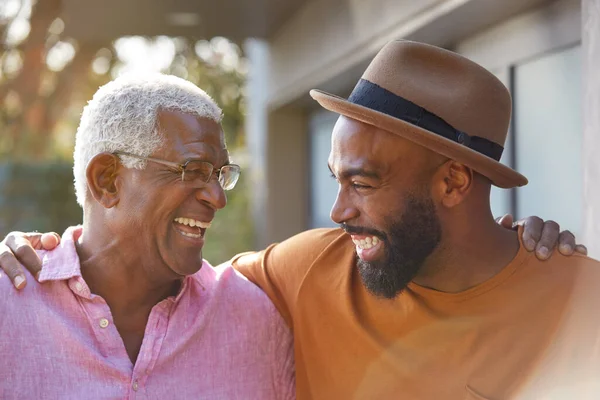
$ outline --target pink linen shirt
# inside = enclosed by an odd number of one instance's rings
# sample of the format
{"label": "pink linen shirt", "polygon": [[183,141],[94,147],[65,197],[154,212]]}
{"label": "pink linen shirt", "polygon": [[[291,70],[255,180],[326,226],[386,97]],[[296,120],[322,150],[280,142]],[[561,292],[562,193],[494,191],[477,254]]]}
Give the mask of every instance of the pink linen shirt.
{"label": "pink linen shirt", "polygon": [[15,291],[6,275],[0,278],[0,399],[294,399],[294,365],[291,333],[266,295],[228,265],[214,268],[206,262],[197,274],[186,277],[178,296],[164,299],[151,310],[137,363],[132,364],[113,321],[109,307],[101,297],[93,294],[82,277],[74,242],[82,233],[81,227],[67,229],[58,248],[48,252],[39,252],[43,262],[39,285],[30,275],[25,290]]}

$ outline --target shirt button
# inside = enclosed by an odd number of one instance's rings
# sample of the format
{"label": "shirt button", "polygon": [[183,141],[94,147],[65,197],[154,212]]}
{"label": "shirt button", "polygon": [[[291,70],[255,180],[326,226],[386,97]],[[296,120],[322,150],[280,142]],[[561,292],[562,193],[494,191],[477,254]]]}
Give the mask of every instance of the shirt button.
{"label": "shirt button", "polygon": [[106,318],[102,318],[101,320],[100,318],[99,324],[101,328],[104,328],[108,327],[109,323],[109,322]]}
{"label": "shirt button", "polygon": [[75,285],[75,289],[79,292],[81,292],[83,288],[83,286],[80,282],[76,282]]}
{"label": "shirt button", "polygon": [[138,381],[136,380],[134,380],[132,387],[134,391],[137,391],[139,387]]}

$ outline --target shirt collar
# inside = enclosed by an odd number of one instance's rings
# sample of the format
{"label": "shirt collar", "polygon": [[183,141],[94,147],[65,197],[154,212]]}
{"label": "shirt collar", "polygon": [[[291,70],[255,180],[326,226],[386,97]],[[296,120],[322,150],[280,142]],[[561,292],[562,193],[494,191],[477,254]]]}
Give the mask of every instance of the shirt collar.
{"label": "shirt collar", "polygon": [[78,240],[82,233],[82,226],[74,226],[68,228],[62,236],[60,245],[56,248],[50,251],[42,251],[38,252],[42,260],[42,268],[39,275],[38,281],[41,282],[59,280],[66,280],[75,277],[81,277],[81,271],[79,258],[75,246],[75,241]]}
{"label": "shirt collar", "polygon": [[[75,243],[80,237],[83,231],[83,227],[80,225],[67,228],[62,237],[60,245],[56,248],[50,251],[39,251],[38,253],[42,260],[42,268],[39,275],[38,282],[62,280],[67,280],[76,277],[82,277],[80,262],[76,249]],[[166,299],[171,303],[177,304],[186,291],[187,291],[193,276],[188,276],[182,281],[182,285],[179,291],[175,296],[171,296]],[[210,264],[204,261],[201,270],[211,268]]]}

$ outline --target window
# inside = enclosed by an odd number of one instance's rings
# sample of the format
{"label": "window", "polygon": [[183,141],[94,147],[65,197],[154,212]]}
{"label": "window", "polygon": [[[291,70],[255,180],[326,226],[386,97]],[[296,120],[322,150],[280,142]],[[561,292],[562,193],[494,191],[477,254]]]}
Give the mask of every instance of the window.
{"label": "window", "polygon": [[551,53],[515,66],[513,79],[515,151],[516,168],[529,179],[529,184],[517,190],[515,214],[519,217],[537,215],[545,219],[553,219],[560,223],[562,228],[571,230],[578,237],[582,232],[582,198],[583,194],[582,151],[583,129],[582,124],[581,47],[577,46]]}
{"label": "window", "polygon": [[[512,208],[513,196],[512,189],[502,189],[495,186],[492,186],[490,198],[490,202],[492,214],[496,217],[504,215],[508,213],[513,213]],[[507,139],[504,146],[504,150],[500,162],[508,166],[512,166],[513,151],[512,144],[512,126],[507,135]],[[496,76],[506,87],[510,87],[510,75],[507,68],[501,71],[492,71]]]}
{"label": "window", "polygon": [[326,111],[314,112],[310,119],[310,199],[309,224],[311,228],[337,226],[330,220],[330,210],[336,199],[338,187],[337,182],[331,178],[331,174],[328,168],[328,158],[331,147],[331,135],[338,115],[334,113]]}

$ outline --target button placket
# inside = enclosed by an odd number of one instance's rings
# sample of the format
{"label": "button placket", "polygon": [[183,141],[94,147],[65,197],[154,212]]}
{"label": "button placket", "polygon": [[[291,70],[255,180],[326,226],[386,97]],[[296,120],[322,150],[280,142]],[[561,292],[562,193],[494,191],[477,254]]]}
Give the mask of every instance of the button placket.
{"label": "button placket", "polygon": [[167,299],[153,307],[149,317],[142,346],[133,370],[131,387],[133,391],[139,393],[145,391],[147,378],[151,372],[158,357],[167,329],[169,316],[171,311],[172,303],[172,299]]}
{"label": "button placket", "polygon": [[[103,357],[114,357],[122,362],[130,363],[124,348],[122,340],[117,331],[112,320],[112,316],[109,307],[103,299],[97,296],[93,296],[88,299],[84,296],[80,298],[80,304],[86,309],[89,319],[89,321],[98,340]],[[84,292],[86,291],[85,283],[82,283]],[[75,291],[75,284],[73,288]]]}

